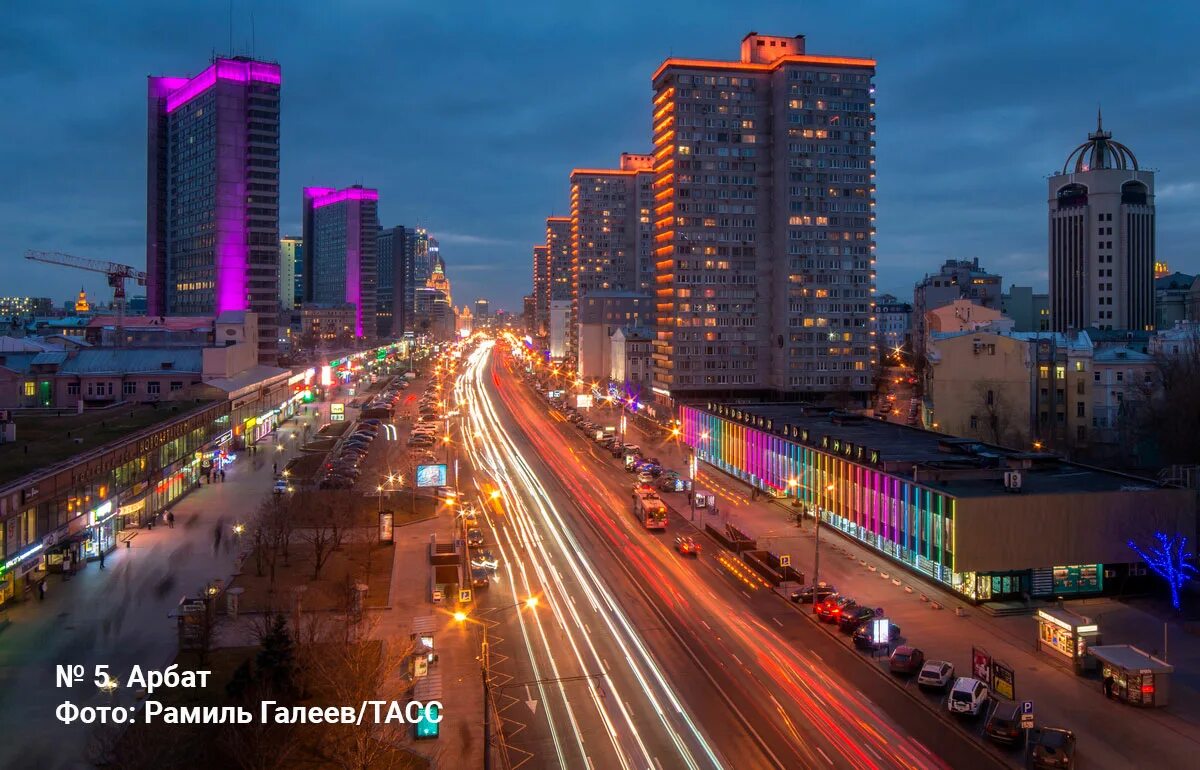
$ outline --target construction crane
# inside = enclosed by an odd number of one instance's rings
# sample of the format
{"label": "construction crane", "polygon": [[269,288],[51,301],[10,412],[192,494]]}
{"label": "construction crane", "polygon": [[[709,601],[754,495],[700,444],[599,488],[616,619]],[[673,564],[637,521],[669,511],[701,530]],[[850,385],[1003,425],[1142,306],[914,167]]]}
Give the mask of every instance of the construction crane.
{"label": "construction crane", "polygon": [[121,341],[126,307],[125,281],[129,279],[136,280],[139,286],[145,286],[148,278],[147,273],[127,265],[83,258],[60,252],[53,252],[34,250],[27,250],[24,257],[29,260],[70,267],[87,271],[106,274],[109,286],[113,288],[113,303],[117,310],[116,338]]}

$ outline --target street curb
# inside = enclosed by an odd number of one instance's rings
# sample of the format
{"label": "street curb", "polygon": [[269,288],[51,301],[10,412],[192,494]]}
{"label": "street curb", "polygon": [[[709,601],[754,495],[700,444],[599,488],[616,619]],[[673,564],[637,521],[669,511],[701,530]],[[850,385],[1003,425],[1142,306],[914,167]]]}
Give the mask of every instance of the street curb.
{"label": "street curb", "polygon": [[[1008,757],[1003,754],[990,742],[968,731],[957,721],[948,717],[946,712],[935,707],[923,698],[914,696],[911,690],[902,684],[900,680],[872,664],[867,667],[902,692],[908,699],[917,703],[932,714],[942,723],[951,726],[958,732],[972,741],[983,746],[988,756],[1004,768],[1020,767],[1023,765],[1010,763]],[[818,620],[813,613],[805,612],[801,606],[772,591],[771,593],[792,610],[814,625],[823,633],[831,638],[840,646],[844,646],[836,633]],[[856,650],[851,650],[859,660],[863,660]]]}

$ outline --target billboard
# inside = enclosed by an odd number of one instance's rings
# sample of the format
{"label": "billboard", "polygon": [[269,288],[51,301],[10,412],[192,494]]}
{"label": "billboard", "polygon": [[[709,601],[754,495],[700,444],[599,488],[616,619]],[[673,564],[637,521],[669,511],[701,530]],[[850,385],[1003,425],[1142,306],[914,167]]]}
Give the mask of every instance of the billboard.
{"label": "billboard", "polygon": [[418,465],[416,473],[416,483],[418,487],[439,487],[447,485],[447,465],[443,464],[430,464],[428,465]]}
{"label": "billboard", "polygon": [[575,407],[578,409],[585,409],[593,407],[593,398],[592,394],[588,393],[586,394],[577,394]]}

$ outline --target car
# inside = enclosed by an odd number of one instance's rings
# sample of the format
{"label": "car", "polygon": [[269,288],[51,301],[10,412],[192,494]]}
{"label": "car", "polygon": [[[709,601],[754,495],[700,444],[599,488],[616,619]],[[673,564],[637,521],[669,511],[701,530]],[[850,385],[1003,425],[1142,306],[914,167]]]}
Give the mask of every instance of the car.
{"label": "car", "polygon": [[646,484],[648,485],[653,483],[655,477],[651,473],[647,471],[640,471],[637,476],[638,483]]}
{"label": "car", "polygon": [[479,568],[493,570],[498,567],[498,561],[489,549],[483,549],[472,555],[470,564],[474,568]]}
{"label": "car", "polygon": [[998,701],[987,719],[984,729],[984,734],[992,740],[1004,744],[1015,744],[1022,736],[1020,724],[1020,705],[1010,701]]}
{"label": "car", "polygon": [[285,493],[289,493],[293,491],[293,489],[286,479],[278,478],[274,482],[273,489],[273,493],[277,495],[281,495]]}
{"label": "car", "polygon": [[853,608],[857,606],[853,599],[849,597],[835,594],[824,601],[815,605],[814,611],[822,622],[833,623],[837,623],[843,611],[848,608]]}
{"label": "car", "polygon": [[847,634],[851,634],[861,625],[871,620],[878,614],[876,610],[872,608],[860,606],[846,607],[839,615],[837,619],[838,627],[841,632]]}
{"label": "car", "polygon": [[647,496],[658,497],[652,485],[647,482],[638,481],[633,486],[632,497]]}
{"label": "car", "polygon": [[484,544],[484,537],[482,531],[477,528],[469,528],[467,531],[467,542],[469,547],[482,547]]}
{"label": "car", "polygon": [[[873,623],[864,623],[852,634],[852,642],[857,649],[868,650],[873,650],[876,646],[874,639]],[[889,624],[888,644],[893,643],[899,639],[900,633],[900,628],[894,624]]]}
{"label": "car", "polygon": [[819,585],[809,587],[792,592],[790,597],[792,602],[804,604],[811,604],[815,601],[820,602],[837,593],[836,586],[822,581]]}
{"label": "car", "polygon": [[1076,740],[1074,733],[1065,729],[1048,727],[1046,728],[1034,728],[1029,731],[1028,744],[1028,763],[1031,768],[1068,768],[1072,766],[1075,752]]}
{"label": "car", "polygon": [[675,539],[675,547],[678,552],[683,555],[688,556],[698,557],[702,547],[690,536],[677,536]]}
{"label": "car", "polygon": [[918,673],[923,668],[925,657],[923,651],[918,648],[907,645],[901,645],[894,650],[889,657],[889,670],[894,674],[908,676]]}
{"label": "car", "polygon": [[487,568],[477,567],[471,568],[471,577],[472,585],[476,588],[487,588],[490,583],[490,576]]}
{"label": "car", "polygon": [[944,690],[954,681],[954,667],[951,663],[941,660],[926,661],[917,677],[917,683],[919,687],[926,689]]}
{"label": "car", "polygon": [[976,679],[968,677],[958,677],[951,688],[947,701],[947,708],[949,712],[956,714],[962,714],[974,717],[978,716],[988,698],[988,688],[984,683]]}
{"label": "car", "polygon": [[630,443],[626,443],[621,446],[626,454],[641,455],[641,449],[638,445]]}

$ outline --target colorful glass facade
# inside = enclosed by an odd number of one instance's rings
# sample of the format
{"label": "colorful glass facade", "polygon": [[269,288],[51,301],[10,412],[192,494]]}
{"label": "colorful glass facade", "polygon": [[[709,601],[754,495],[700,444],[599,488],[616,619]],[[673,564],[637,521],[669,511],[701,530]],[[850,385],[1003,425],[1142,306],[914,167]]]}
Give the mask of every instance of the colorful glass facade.
{"label": "colorful glass facade", "polygon": [[954,561],[954,523],[956,500],[952,497],[873,467],[872,451],[861,447],[843,446],[832,437],[806,435],[806,431],[783,425],[777,433],[769,419],[747,414],[744,421],[714,414],[696,407],[684,406],[680,410],[682,438],[695,451],[699,459],[767,493],[779,497],[793,497],[828,524],[884,554],[960,592],[974,597],[974,576],[956,573]]}

